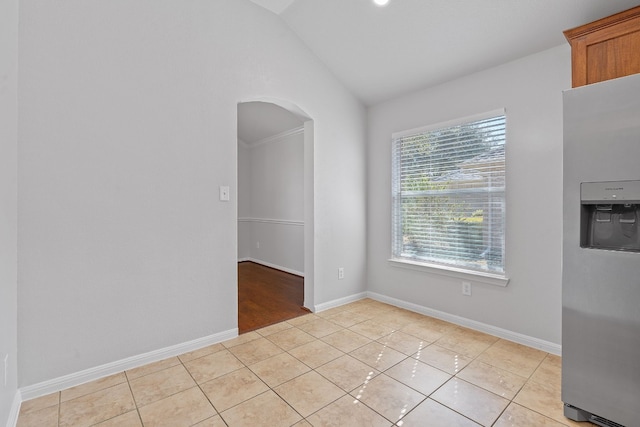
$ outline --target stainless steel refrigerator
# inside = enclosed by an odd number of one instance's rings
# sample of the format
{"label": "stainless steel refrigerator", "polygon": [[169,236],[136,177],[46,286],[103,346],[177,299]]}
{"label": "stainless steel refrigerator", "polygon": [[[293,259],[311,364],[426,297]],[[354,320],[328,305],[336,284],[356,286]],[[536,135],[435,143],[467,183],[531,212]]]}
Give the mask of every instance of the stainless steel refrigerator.
{"label": "stainless steel refrigerator", "polygon": [[[577,421],[588,421],[601,426],[640,427],[640,74],[564,91],[563,95],[564,109],[564,168],[562,308],[562,399],[565,404],[565,416]],[[552,207],[541,203],[540,213],[553,214]]]}

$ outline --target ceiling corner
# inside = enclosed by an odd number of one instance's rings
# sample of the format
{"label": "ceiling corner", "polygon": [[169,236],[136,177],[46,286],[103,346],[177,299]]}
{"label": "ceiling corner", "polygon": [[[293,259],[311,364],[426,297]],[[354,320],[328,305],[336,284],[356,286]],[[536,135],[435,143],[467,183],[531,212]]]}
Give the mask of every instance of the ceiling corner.
{"label": "ceiling corner", "polygon": [[279,15],[285,10],[293,3],[297,0],[249,0],[256,4],[278,15]]}

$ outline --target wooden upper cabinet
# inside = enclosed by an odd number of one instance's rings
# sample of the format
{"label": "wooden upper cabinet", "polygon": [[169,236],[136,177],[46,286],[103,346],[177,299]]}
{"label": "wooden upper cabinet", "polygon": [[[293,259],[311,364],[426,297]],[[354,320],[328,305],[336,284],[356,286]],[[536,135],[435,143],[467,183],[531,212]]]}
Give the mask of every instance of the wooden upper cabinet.
{"label": "wooden upper cabinet", "polygon": [[572,86],[576,87],[625,76],[631,74],[640,73],[640,6],[619,13],[576,28],[564,31],[564,35],[571,45],[572,57]]}

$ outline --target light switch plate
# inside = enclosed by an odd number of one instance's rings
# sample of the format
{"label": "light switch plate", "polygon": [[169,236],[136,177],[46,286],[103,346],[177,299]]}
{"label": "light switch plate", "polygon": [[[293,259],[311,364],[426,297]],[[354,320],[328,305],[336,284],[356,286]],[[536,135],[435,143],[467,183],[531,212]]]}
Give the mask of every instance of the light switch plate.
{"label": "light switch plate", "polygon": [[230,190],[229,186],[220,186],[219,189],[219,195],[220,201],[228,201],[231,199],[230,198],[229,194]]}

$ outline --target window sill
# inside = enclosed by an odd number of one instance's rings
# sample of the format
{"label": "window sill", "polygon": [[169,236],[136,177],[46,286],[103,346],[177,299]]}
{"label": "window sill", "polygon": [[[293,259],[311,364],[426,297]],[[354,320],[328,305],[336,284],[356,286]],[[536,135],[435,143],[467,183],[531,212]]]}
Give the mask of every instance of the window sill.
{"label": "window sill", "polygon": [[486,273],[458,268],[439,265],[399,259],[389,259],[388,261],[391,266],[399,268],[404,268],[427,273],[434,274],[481,283],[503,287],[506,287],[509,281],[508,277],[497,274]]}

